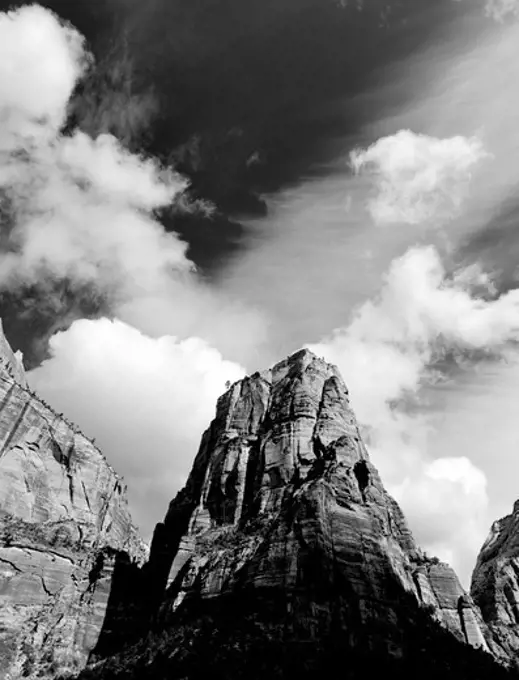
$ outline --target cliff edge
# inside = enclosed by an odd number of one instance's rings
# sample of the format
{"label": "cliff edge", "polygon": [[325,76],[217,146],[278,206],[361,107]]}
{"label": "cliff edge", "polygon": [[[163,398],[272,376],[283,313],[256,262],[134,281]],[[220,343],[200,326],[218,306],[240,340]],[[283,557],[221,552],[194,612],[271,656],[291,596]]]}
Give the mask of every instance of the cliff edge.
{"label": "cliff edge", "polygon": [[142,563],[148,555],[130,518],[124,484],[91,441],[61,415],[56,413],[28,388],[20,358],[13,354],[0,326],[0,679],[5,680],[39,677],[50,678],[75,674],[84,667],[91,652],[96,646],[104,621],[112,586],[112,573],[116,562]]}

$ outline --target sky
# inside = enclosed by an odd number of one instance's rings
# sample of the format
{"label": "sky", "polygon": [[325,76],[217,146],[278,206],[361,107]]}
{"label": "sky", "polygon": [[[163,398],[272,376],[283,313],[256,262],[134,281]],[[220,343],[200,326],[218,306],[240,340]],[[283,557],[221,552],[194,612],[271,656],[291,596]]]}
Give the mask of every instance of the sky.
{"label": "sky", "polygon": [[403,29],[410,47],[373,62],[355,88],[338,77],[331,93],[320,92],[310,117],[318,119],[296,165],[287,150],[272,189],[261,194],[264,211],[233,216],[240,223],[241,244],[231,257],[221,258],[206,277],[190,248],[189,233],[161,223],[163,211],[186,195],[190,181],[179,164],[142,150],[128,137],[67,124],[77,87],[95,70],[95,59],[83,34],[49,9],[33,4],[0,14],[0,182],[2,217],[0,289],[14,295],[31,287],[53,308],[56,281],[66,281],[71,297],[85,295],[104,304],[95,316],[76,312],[50,336],[46,357],[28,373],[31,386],[94,438],[126,482],[134,517],[147,538],[188,473],[202,433],[213,417],[216,399],[230,382],[273,363],[305,345],[341,368],[372,457],[389,491],[400,503],[421,546],[455,566],[465,586],[492,521],[510,511],[519,491],[514,481],[518,438],[512,406],[519,393],[519,290],[516,284],[515,186],[519,177],[516,84],[519,6],[516,2],[451,0],[429,35],[424,32],[422,15],[412,15]]}

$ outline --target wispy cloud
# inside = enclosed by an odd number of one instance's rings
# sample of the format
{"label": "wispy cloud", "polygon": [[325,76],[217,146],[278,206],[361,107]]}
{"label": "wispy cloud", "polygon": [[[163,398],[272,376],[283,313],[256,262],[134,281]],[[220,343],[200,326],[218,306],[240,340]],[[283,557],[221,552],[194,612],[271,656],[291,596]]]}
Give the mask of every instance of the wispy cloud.
{"label": "wispy cloud", "polygon": [[[386,482],[409,514],[412,525],[427,548],[458,566],[466,578],[470,563],[470,557],[479,547],[487,530],[486,510],[488,501],[485,475],[465,456],[450,456],[433,460],[428,457],[427,444],[430,422],[420,408],[420,394],[423,386],[437,377],[438,362],[480,360],[482,356],[500,353],[519,339],[519,289],[498,296],[490,277],[476,265],[449,275],[435,246],[416,246],[393,261],[383,281],[380,295],[359,306],[351,316],[350,323],[310,348],[339,366],[351,391],[352,402],[364,426],[371,450]],[[461,172],[463,185],[467,182],[466,171],[486,155],[477,140],[426,140],[426,148],[433,153],[417,154],[414,143],[418,138],[406,131],[376,142],[367,152],[358,151],[356,157],[361,163],[376,162],[383,173],[382,201],[372,215],[380,223],[385,223],[389,214],[419,222],[443,212],[444,201],[461,206],[462,198],[454,170]],[[454,543],[453,525],[464,528]],[[445,161],[448,168],[445,177],[439,169]],[[391,182],[391,192],[386,189],[385,182]],[[422,170],[428,181],[422,181]]]}

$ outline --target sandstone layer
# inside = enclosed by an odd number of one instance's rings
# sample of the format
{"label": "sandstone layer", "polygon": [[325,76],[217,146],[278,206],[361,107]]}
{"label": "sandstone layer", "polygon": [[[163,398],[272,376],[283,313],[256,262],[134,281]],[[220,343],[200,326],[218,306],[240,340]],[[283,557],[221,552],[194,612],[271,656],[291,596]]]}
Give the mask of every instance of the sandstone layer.
{"label": "sandstone layer", "polygon": [[14,355],[0,329],[0,679],[5,680],[38,677],[50,678],[76,673],[84,667],[91,652],[96,646],[102,628],[111,591],[114,565],[123,561],[141,563],[147,555],[130,518],[124,485],[93,443],[61,415],[56,413],[28,388],[20,358]]}
{"label": "sandstone layer", "polygon": [[416,544],[397,503],[388,495],[362,441],[344,383],[337,369],[304,350],[268,370],[235,383],[219,400],[214,421],[204,435],[186,487],[173,499],[164,522],[157,526],[146,571],[148,587],[147,631],[141,641],[103,661],[96,657],[81,678],[203,678],[264,678],[313,677],[341,662],[344,677],[359,678],[381,670],[425,677],[498,678],[504,672],[493,657],[502,655],[476,607],[449,566],[424,555]]}

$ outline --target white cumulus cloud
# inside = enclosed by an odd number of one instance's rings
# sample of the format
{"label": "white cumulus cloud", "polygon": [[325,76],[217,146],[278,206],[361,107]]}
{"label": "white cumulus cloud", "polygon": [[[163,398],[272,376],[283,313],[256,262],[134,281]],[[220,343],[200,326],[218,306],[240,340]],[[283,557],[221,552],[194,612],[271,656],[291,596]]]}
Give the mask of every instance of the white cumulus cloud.
{"label": "white cumulus cloud", "polygon": [[55,133],[64,122],[67,102],[78,79],[83,73],[88,62],[88,56],[84,49],[84,39],[75,29],[62,23],[52,13],[37,5],[23,7],[14,12],[0,13],[0,150],[11,147],[17,138],[47,136],[50,131]]}
{"label": "white cumulus cloud", "polygon": [[174,493],[183,483],[198,447],[201,435],[214,416],[216,400],[225,390],[226,380],[233,382],[244,376],[244,369],[235,363],[224,360],[220,353],[200,338],[190,338],[182,341],[170,336],[151,338],[123,322],[101,319],[75,321],[68,330],[54,335],[50,345],[51,357],[28,375],[30,385],[59,411],[63,412],[81,427],[87,435],[93,437],[116,470],[124,473],[135,518],[148,536],[156,522],[162,518]]}
{"label": "white cumulus cloud", "polygon": [[88,59],[81,36],[45,9],[33,6],[0,16],[0,197],[6,207],[3,229],[7,236],[6,249],[0,268],[0,283],[5,286],[37,283],[43,274],[57,279],[66,278],[81,284],[89,283],[104,294],[132,295],[131,290],[149,290],[164,287],[164,281],[172,271],[191,268],[185,256],[185,245],[173,234],[166,234],[153,215],[153,211],[168,204],[187,185],[182,179],[153,161],[129,153],[109,134],[92,139],[79,131],[64,136],[59,130],[66,117],[67,103]]}
{"label": "white cumulus cloud", "polygon": [[406,130],[401,130],[395,134],[381,138],[366,149],[356,149],[350,153],[350,163],[355,173],[365,172],[372,176],[375,186],[375,193],[368,206],[373,219],[382,224],[400,222],[415,224],[432,219],[439,220],[452,216],[460,207],[467,194],[472,170],[486,155],[479,139],[459,136],[445,139],[440,139]]}
{"label": "white cumulus cloud", "polygon": [[[62,135],[60,125],[65,120],[67,103],[89,59],[81,36],[49,11],[35,6],[0,15],[0,30],[10,37],[0,41],[0,122],[8,116],[9,125],[0,125],[0,133],[5,144],[0,146],[0,220],[3,233],[0,267],[0,288],[16,289],[26,284],[52,289],[48,281],[67,281],[69,289],[87,289],[105,301],[111,313],[154,335],[204,335],[223,350],[234,349],[240,337],[247,349],[261,339],[264,325],[256,311],[211,291],[194,274],[194,267],[186,254],[187,245],[174,233],[167,233],[156,217],[156,211],[170,204],[185,189],[187,182],[172,169],[161,166],[156,160],[131,153],[113,136],[104,134],[94,139],[78,130]],[[229,333],[229,327],[240,326],[240,333]],[[40,134],[29,134],[36,124]],[[28,39],[38,35],[35,45]]]}
{"label": "white cumulus cloud", "polygon": [[419,528],[422,546],[432,555],[436,555],[453,565],[466,581],[474,566],[474,554],[478,552],[486,536],[488,519],[486,514],[488,503],[486,475],[465,456],[448,458],[440,458],[426,463],[418,476],[405,478],[402,484],[392,489],[393,493]]}

